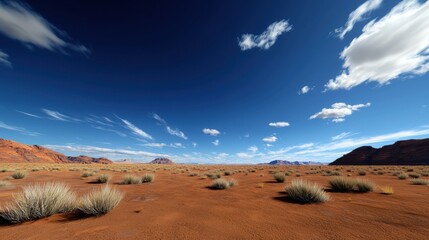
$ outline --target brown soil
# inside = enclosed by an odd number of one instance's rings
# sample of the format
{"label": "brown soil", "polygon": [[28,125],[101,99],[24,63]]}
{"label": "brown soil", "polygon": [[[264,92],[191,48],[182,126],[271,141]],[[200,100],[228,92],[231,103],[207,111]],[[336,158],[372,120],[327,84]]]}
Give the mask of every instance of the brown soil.
{"label": "brown soil", "polygon": [[[275,183],[268,171],[273,169],[282,170],[294,169],[301,173],[301,178],[316,182],[328,189],[328,181],[330,177],[322,176],[320,172],[315,174],[304,174],[311,169],[320,167],[308,166],[291,167],[287,166],[272,167],[266,166],[219,166],[181,165],[167,166],[131,165],[87,166],[66,164],[54,166],[62,168],[58,171],[41,170],[29,173],[26,178],[18,180],[8,180],[12,185],[6,188],[0,188],[0,208],[13,199],[11,194],[19,192],[21,187],[36,182],[60,181],[69,184],[77,193],[82,194],[101,185],[90,183],[98,174],[105,173],[113,175],[111,183],[125,193],[125,197],[118,207],[106,215],[99,217],[82,217],[59,214],[48,218],[16,225],[0,224],[1,239],[132,239],[415,239],[426,239],[429,234],[429,186],[410,185],[409,180],[400,180],[388,173],[401,168],[390,166],[384,167],[384,175],[373,174],[368,167],[342,167],[342,174],[347,175],[346,169],[350,169],[353,176],[357,176],[358,169],[367,168],[367,175],[360,178],[370,179],[380,186],[392,186],[395,191],[393,195],[380,195],[379,190],[369,193],[336,193],[330,192],[331,200],[325,203],[305,205],[292,202],[285,197],[284,187],[296,178],[295,173],[286,178],[286,183]],[[257,170],[248,174],[241,172],[224,178],[233,178],[238,181],[238,185],[226,190],[212,190],[208,188],[213,180],[187,176],[191,172],[205,173],[215,169],[242,170]],[[131,173],[141,175],[157,167],[155,182],[141,185],[117,185],[123,176]],[[50,168],[52,165],[2,164],[0,168],[15,169]],[[69,171],[74,168],[108,168],[112,170],[101,170],[92,177],[80,178],[83,171]],[[12,172],[0,172],[0,180],[8,178]],[[429,167],[413,167],[417,172]],[[322,169],[334,169],[335,167],[323,166]],[[121,169],[128,169],[128,172],[115,172]]]}

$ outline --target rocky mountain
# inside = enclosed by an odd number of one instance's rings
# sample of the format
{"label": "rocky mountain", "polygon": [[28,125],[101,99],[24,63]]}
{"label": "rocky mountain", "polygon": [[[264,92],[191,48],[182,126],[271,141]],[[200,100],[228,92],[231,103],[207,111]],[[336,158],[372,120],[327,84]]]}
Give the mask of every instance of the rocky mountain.
{"label": "rocky mountain", "polygon": [[429,165],[429,138],[425,139],[399,141],[391,145],[387,145],[380,148],[375,148],[368,146],[360,147],[354,150],[331,163],[330,165]]}
{"label": "rocky mountain", "polygon": [[155,159],[148,163],[151,164],[175,164],[174,162],[167,158],[157,158]]}
{"label": "rocky mountain", "polygon": [[37,145],[28,145],[9,140],[4,139],[0,138],[0,163],[66,163],[101,163],[105,164],[112,163],[111,161],[105,158],[93,158],[85,156],[72,157],[68,157],[63,154],[57,152],[47,148]]}
{"label": "rocky mountain", "polygon": [[293,161],[293,162],[285,160],[274,160],[268,163],[263,163],[263,165],[324,165],[324,163],[319,162],[315,162],[309,161],[305,162]]}

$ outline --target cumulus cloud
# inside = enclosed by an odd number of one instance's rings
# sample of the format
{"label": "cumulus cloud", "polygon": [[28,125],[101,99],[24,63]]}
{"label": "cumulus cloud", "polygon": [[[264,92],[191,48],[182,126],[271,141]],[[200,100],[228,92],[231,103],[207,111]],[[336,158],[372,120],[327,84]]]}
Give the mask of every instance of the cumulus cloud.
{"label": "cumulus cloud", "polygon": [[248,149],[250,152],[255,153],[259,150],[258,149],[256,146],[250,146]]}
{"label": "cumulus cloud", "polygon": [[6,123],[0,121],[0,128],[17,132],[23,135],[32,136],[36,136],[40,135],[40,133],[34,132],[29,131],[22,127],[18,127],[6,124]]}
{"label": "cumulus cloud", "polygon": [[269,126],[276,127],[278,128],[290,126],[291,125],[287,122],[273,122],[269,123]]}
{"label": "cumulus cloud", "polygon": [[382,0],[368,0],[357,8],[357,9],[350,13],[349,16],[348,20],[344,27],[339,28],[335,29],[335,31],[340,39],[343,39],[346,34],[352,30],[355,24],[356,23],[361,21],[364,20],[365,15],[366,15],[372,11],[380,7]]}
{"label": "cumulus cloud", "polygon": [[335,103],[331,105],[331,108],[324,108],[319,112],[311,116],[309,119],[314,119],[318,118],[325,119],[331,118],[333,122],[340,122],[345,121],[345,117],[350,115],[355,111],[359,110],[359,109],[364,107],[368,107],[372,104],[368,103],[364,104],[348,105],[344,103],[340,102],[341,103]]}
{"label": "cumulus cloud", "polygon": [[203,131],[203,133],[208,135],[215,136],[219,135],[220,133],[218,130],[214,129],[205,128],[201,131]]}
{"label": "cumulus cloud", "polygon": [[10,67],[12,66],[11,62],[7,59],[9,59],[9,55],[4,52],[1,49],[0,52],[0,65],[4,65]]}
{"label": "cumulus cloud", "polygon": [[135,135],[140,136],[144,138],[152,140],[153,139],[152,136],[147,133],[133,124],[134,123],[129,122],[128,120],[122,119],[118,117],[125,125],[126,129],[127,128],[132,131]]}
{"label": "cumulus cloud", "polygon": [[8,37],[19,41],[30,47],[34,46],[53,51],[59,51],[65,53],[67,49],[84,53],[89,53],[89,50],[85,46],[68,41],[65,33],[57,28],[46,20],[40,15],[34,11],[27,5],[14,1],[0,1],[0,33],[2,33]]}
{"label": "cumulus cloud", "polygon": [[329,80],[325,87],[328,90],[345,89],[350,89],[363,83],[373,81],[383,85],[403,75],[412,76],[426,73],[429,69],[429,1],[404,0],[397,5],[386,15],[379,20],[375,19],[368,23],[363,29],[362,34],[354,39],[342,52],[340,56],[344,61],[343,68],[343,72],[334,79]]}
{"label": "cumulus cloud", "polygon": [[79,119],[68,116],[56,111],[46,109],[42,109],[42,111],[52,119],[55,120],[62,121],[77,122],[81,121]]}
{"label": "cumulus cloud", "polygon": [[306,85],[307,86],[302,87],[298,93],[301,95],[301,94],[305,94],[312,90],[314,88],[310,88],[310,87]]}
{"label": "cumulus cloud", "polygon": [[265,143],[266,142],[272,143],[276,142],[278,138],[275,136],[269,136],[271,137],[266,137],[262,139]]}
{"label": "cumulus cloud", "polygon": [[266,31],[259,35],[247,34],[243,34],[239,40],[239,45],[242,51],[248,50],[257,47],[263,49],[269,49],[273,45],[274,45],[278,37],[285,32],[288,32],[292,30],[292,25],[286,20],[280,20],[282,21],[271,23],[273,24],[269,25]]}
{"label": "cumulus cloud", "polygon": [[214,141],[211,143],[215,146],[219,146],[220,145],[220,141],[218,139]]}

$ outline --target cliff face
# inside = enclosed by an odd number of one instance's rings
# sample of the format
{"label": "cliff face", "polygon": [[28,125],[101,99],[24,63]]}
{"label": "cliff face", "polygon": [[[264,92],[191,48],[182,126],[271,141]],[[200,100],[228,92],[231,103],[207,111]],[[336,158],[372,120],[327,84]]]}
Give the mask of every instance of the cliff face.
{"label": "cliff face", "polygon": [[37,145],[28,145],[0,138],[0,163],[4,162],[11,163],[101,163],[105,164],[112,163],[109,159],[103,158],[93,158],[85,156],[72,157],[68,157],[63,154],[57,152],[47,148]]}
{"label": "cliff face", "polygon": [[331,163],[330,165],[429,165],[429,137],[428,139],[399,141],[391,145],[386,145],[379,149],[366,146],[358,148],[338,159]]}

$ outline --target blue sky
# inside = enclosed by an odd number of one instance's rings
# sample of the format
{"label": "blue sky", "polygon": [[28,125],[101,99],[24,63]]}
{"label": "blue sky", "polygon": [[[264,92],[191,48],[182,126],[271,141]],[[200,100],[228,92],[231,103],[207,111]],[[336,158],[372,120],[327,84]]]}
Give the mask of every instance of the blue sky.
{"label": "blue sky", "polygon": [[170,2],[104,1],[103,5],[86,1],[46,1],[30,2],[0,1],[0,137],[25,143],[43,145],[69,155],[81,154],[147,162],[158,156],[167,156],[178,163],[259,163],[276,159],[330,162],[357,147],[365,145],[380,146],[402,139],[429,137],[429,80],[429,2],[413,0],[395,1],[369,0],[365,1],[190,1],[186,3]]}

